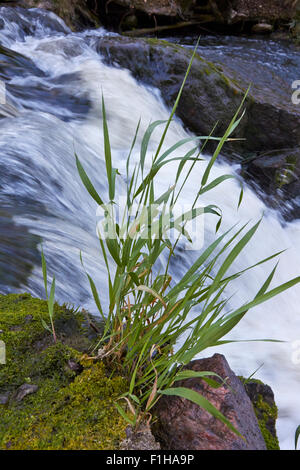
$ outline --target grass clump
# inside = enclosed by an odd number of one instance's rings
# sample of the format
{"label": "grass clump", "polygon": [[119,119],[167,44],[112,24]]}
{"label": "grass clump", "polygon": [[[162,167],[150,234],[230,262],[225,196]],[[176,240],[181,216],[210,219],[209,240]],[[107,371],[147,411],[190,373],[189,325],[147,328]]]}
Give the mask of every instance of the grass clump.
{"label": "grass clump", "polygon": [[[175,144],[167,150],[162,150],[166,135],[174,115],[192,64],[193,57],[168,122],[155,121],[149,125],[142,139],[139,163],[131,170],[130,160],[139,130],[138,126],[127,161],[126,174],[126,206],[122,216],[117,218],[118,196],[116,192],[116,179],[121,175],[113,165],[105,105],[102,99],[104,146],[108,192],[105,196],[97,192],[78,157],[76,156],[78,170],[82,181],[90,195],[104,210],[106,215],[103,227],[105,235],[99,233],[101,252],[106,264],[108,280],[109,310],[104,311],[96,286],[88,274],[89,280],[94,299],[105,325],[99,344],[99,358],[118,366],[130,380],[128,390],[122,397],[128,405],[127,413],[117,404],[120,413],[131,425],[136,426],[144,419],[151,418],[151,411],[162,394],[177,395],[192,400],[228,425],[231,430],[238,433],[227,419],[202,396],[188,389],[173,387],[177,380],[193,376],[199,376],[214,386],[219,386],[211,380],[212,372],[201,372],[183,371],[182,367],[207,348],[224,344],[224,338],[240,321],[250,309],[270,299],[296,284],[300,281],[299,277],[275,288],[269,289],[276,269],[276,265],[252,300],[234,310],[229,309],[225,293],[230,287],[232,281],[254,267],[276,257],[279,253],[260,261],[242,272],[228,273],[234,262],[258,230],[260,221],[251,226],[236,227],[216,237],[212,244],[202,249],[197,259],[184,273],[180,281],[174,284],[169,269],[171,260],[176,254],[176,248],[181,238],[191,241],[186,224],[206,213],[218,217],[216,232],[220,228],[222,216],[220,208],[210,205],[201,207],[201,196],[233,176],[228,174],[211,180],[211,170],[225,142],[229,140],[243,116],[242,110],[245,98],[222,138],[208,136],[186,139]],[[175,215],[176,202],[193,168],[201,159],[201,152],[208,141],[214,139],[217,143],[217,148],[205,169],[190,210],[179,217]],[[156,194],[155,178],[161,168],[175,161],[179,162],[173,184],[164,194]],[[145,163],[149,142],[155,129],[164,125],[160,142],[152,160],[150,170],[145,173]],[[192,149],[180,157],[172,155],[189,141],[197,144]],[[164,251],[168,253],[168,262],[162,273],[158,271],[160,257]],[[171,229],[177,231],[178,235],[175,241],[171,242],[169,235]],[[196,308],[198,313],[190,315],[191,310]],[[242,192],[238,204],[242,201]]]}

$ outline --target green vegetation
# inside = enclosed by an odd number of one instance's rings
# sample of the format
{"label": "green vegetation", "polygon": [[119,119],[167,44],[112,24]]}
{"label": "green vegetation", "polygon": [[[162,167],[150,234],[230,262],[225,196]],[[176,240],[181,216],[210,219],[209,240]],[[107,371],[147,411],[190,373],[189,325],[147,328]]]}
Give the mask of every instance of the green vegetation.
{"label": "green vegetation", "polygon": [[[212,372],[195,373],[191,371],[183,371],[182,367],[205,349],[227,342],[222,338],[234,328],[249,310],[300,282],[299,277],[268,291],[277,266],[272,271],[253,299],[235,310],[229,310],[224,292],[230,291],[231,282],[256,266],[277,257],[279,253],[258,262],[241,272],[228,273],[234,262],[255,234],[259,226],[260,221],[250,227],[233,228],[215,239],[211,245],[203,249],[198,258],[183,275],[179,283],[174,283],[169,272],[170,262],[176,255],[176,248],[181,238],[191,241],[185,225],[190,221],[205,214],[212,214],[218,218],[216,232],[220,228],[222,217],[220,209],[213,205],[201,207],[201,196],[233,176],[227,174],[211,181],[211,169],[225,143],[236,128],[243,115],[242,110],[244,99],[222,139],[209,136],[186,139],[175,144],[167,150],[163,149],[164,141],[179,101],[194,58],[195,51],[168,122],[157,121],[150,124],[143,137],[140,152],[140,162],[132,170],[130,160],[139,130],[138,126],[127,161],[126,179],[127,189],[127,204],[122,216],[117,218],[118,196],[115,183],[120,173],[113,166],[104,99],[102,103],[104,146],[108,195],[99,195],[76,155],[77,167],[83,183],[91,196],[105,211],[104,236],[99,233],[101,253],[105,261],[108,275],[109,309],[104,311],[96,286],[88,274],[89,280],[94,299],[104,323],[104,331],[99,342],[99,358],[110,364],[118,365],[123,374],[130,378],[128,390],[122,397],[129,407],[126,414],[120,404],[122,400],[117,403],[120,414],[133,426],[150,417],[154,407],[162,394],[175,394],[192,400],[223,421],[235,432],[233,426],[202,396],[187,389],[171,387],[179,380],[191,376],[199,376],[215,387],[219,384],[211,380]],[[176,217],[174,208],[192,170],[201,160],[201,152],[209,140],[216,140],[217,147],[204,172],[190,210],[180,217]],[[178,161],[177,173],[172,186],[164,194],[156,194],[155,178],[161,168],[173,161]],[[145,162],[149,143],[154,130],[164,124],[160,142],[147,173]],[[188,142],[194,142],[195,146],[180,158],[172,155]],[[163,252],[168,253],[168,260],[162,273],[159,269],[159,258]],[[169,237],[170,228],[178,232],[178,238],[172,243]],[[191,309],[198,308],[196,315],[190,315]],[[241,196],[237,206],[242,202],[242,191]],[[183,172],[189,166],[186,176]]]}
{"label": "green vegetation", "polygon": [[[47,321],[48,313],[47,302],[24,295],[16,295],[0,296],[0,322],[1,338],[5,341],[7,348],[7,364],[0,367],[0,388],[2,396],[8,395],[8,403],[0,405],[0,449],[11,449],[42,450],[61,449],[86,450],[117,449],[120,441],[125,437],[126,422],[115,409],[114,402],[129,386],[124,378],[107,370],[101,362],[95,362],[82,353],[91,349],[92,344],[88,337],[86,319],[82,314],[62,306],[54,305],[57,342],[53,344],[53,338],[44,329],[40,319]],[[37,390],[20,401],[15,398],[20,386],[25,384],[37,386]],[[69,361],[80,366],[80,374],[69,367]]]}
{"label": "green vegetation", "polygon": [[51,327],[49,327],[47,323],[42,320],[43,325],[45,329],[51,332],[53,336],[54,342],[56,342],[57,341],[53,317],[54,312],[53,309],[54,305],[55,287],[55,277],[53,277],[52,283],[51,285],[50,296],[48,296],[48,287],[47,268],[45,259],[44,254],[42,248],[42,264],[44,283],[47,302],[48,306],[48,310]]}
{"label": "green vegetation", "polygon": [[[280,450],[279,443],[275,428],[275,424],[278,417],[278,409],[275,403],[269,403],[259,392],[252,402],[255,414],[256,415],[261,432],[266,444],[267,450]],[[264,386],[263,382],[259,380],[255,379],[251,379],[251,381]]]}

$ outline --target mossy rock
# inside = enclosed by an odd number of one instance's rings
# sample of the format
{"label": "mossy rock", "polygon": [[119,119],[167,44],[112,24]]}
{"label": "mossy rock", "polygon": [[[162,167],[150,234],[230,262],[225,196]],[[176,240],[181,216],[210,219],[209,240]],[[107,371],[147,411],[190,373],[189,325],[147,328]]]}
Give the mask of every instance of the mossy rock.
{"label": "mossy rock", "polygon": [[[283,81],[281,77],[261,64],[251,67],[247,64],[242,67],[241,63],[214,64],[196,54],[177,109],[177,114],[187,128],[199,136],[209,135],[216,123],[215,135],[223,135],[240,104],[251,82],[252,84],[245,103],[246,111],[245,119],[242,119],[234,135],[242,140],[226,144],[222,152],[245,155],[249,152],[258,152],[300,146],[300,110],[291,102],[291,90],[289,80]],[[102,37],[97,40],[96,48],[106,63],[129,69],[134,77],[142,83],[159,89],[167,106],[173,106],[188,67],[192,54],[192,50],[159,39],[119,37]]]}
{"label": "mossy rock", "polygon": [[244,384],[245,389],[253,405],[260,429],[266,444],[267,450],[280,450],[276,429],[276,422],[278,415],[278,410],[274,399],[274,395],[271,387],[256,379],[246,380],[242,378],[241,379]]}
{"label": "mossy rock", "polygon": [[[29,294],[13,295],[0,296],[0,338],[6,345],[6,364],[0,366],[0,449],[42,450],[59,449],[105,450],[118,449],[119,444],[124,438],[127,424],[116,410],[114,402],[126,389],[126,380],[112,371],[107,371],[103,363],[87,359],[95,343],[84,314],[63,306],[55,305],[55,327],[58,340],[55,344],[52,335],[43,328],[42,320],[48,323],[47,302],[33,298]],[[27,387],[29,391],[20,400],[20,391]]]}

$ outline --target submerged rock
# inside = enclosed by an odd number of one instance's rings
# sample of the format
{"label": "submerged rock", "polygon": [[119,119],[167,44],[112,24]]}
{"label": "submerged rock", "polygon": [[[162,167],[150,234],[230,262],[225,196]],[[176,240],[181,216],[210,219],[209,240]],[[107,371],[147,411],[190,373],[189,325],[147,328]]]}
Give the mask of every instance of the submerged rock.
{"label": "submerged rock", "polygon": [[225,382],[218,388],[213,388],[200,378],[192,378],[177,382],[175,387],[186,387],[199,393],[213,404],[233,425],[241,434],[244,439],[236,435],[223,423],[194,403],[177,396],[162,397],[155,410],[158,418],[158,422],[154,429],[155,436],[161,443],[163,448],[173,450],[265,450],[266,446],[263,438],[250,400],[241,382],[230,368],[224,356],[216,354],[211,358],[192,361],[184,368],[195,371],[211,371],[217,373]]}

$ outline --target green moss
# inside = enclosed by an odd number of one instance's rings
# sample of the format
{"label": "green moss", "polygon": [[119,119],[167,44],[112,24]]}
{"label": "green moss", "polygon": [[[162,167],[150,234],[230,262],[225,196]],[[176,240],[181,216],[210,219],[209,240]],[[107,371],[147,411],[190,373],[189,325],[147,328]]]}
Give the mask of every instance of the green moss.
{"label": "green moss", "polygon": [[276,404],[272,406],[264,400],[262,395],[258,395],[257,401],[254,404],[254,410],[258,420],[259,426],[265,441],[268,450],[280,450],[279,443],[277,435],[273,436],[269,429],[271,423],[276,422],[278,415],[278,410]]}
{"label": "green moss", "polygon": [[[103,363],[95,363],[90,360],[83,360],[82,351],[87,350],[91,343],[87,336],[85,316],[63,307],[55,306],[55,325],[60,341],[54,344],[52,336],[42,326],[41,319],[47,320],[47,302],[24,295],[16,295],[0,296],[0,321],[1,339],[5,341],[7,350],[7,365],[0,365],[0,395],[6,394],[9,398],[8,404],[0,406],[0,449],[116,449],[125,435],[126,422],[121,418],[114,405],[115,400],[126,391],[126,382],[124,378],[114,375],[108,378]],[[26,396],[20,403],[15,399],[18,386],[28,383],[38,386],[37,392]],[[70,360],[81,365],[81,372],[78,376],[69,366]]]}
{"label": "green moss", "polygon": [[[247,394],[251,393],[249,396],[253,405],[254,410],[260,429],[268,450],[280,450],[278,438],[276,432],[276,421],[278,417],[278,410],[273,397],[271,389],[262,382],[261,380],[252,378],[249,379],[239,376],[239,378],[245,387]],[[268,402],[260,392],[260,391],[265,390],[267,386],[272,394],[268,393]],[[255,384],[259,385],[255,389],[254,393],[247,390],[247,384]]]}

